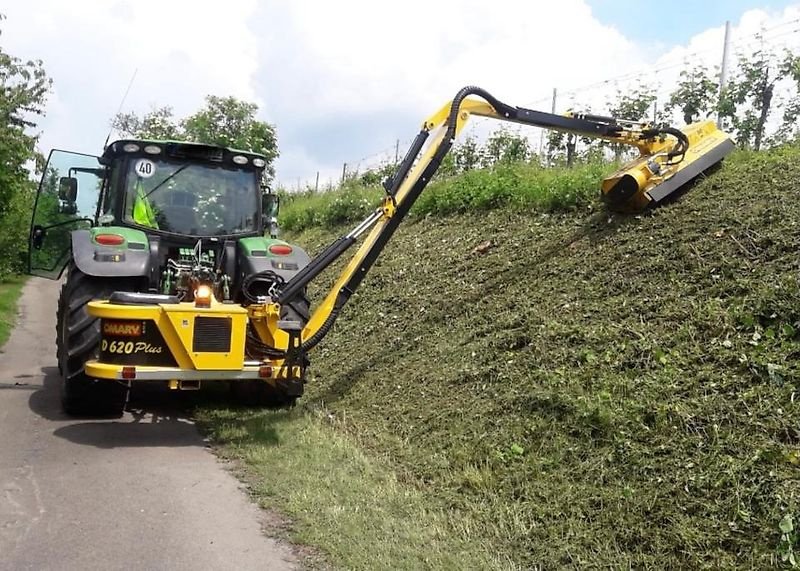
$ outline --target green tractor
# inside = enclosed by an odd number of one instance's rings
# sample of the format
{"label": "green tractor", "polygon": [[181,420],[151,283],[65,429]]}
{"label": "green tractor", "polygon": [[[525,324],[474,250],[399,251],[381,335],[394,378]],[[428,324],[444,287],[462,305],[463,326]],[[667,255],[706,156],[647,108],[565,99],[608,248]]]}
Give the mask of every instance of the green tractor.
{"label": "green tractor", "polygon": [[[85,362],[97,358],[101,348],[101,320],[89,313],[88,304],[93,300],[124,296],[120,303],[143,304],[193,302],[199,283],[208,284],[215,299],[224,304],[241,304],[262,298],[297,274],[310,260],[304,249],[277,239],[278,198],[261,184],[267,159],[262,155],[210,145],[173,141],[121,140],[108,145],[100,157],[57,150],[51,152],[38,191],[29,242],[29,271],[34,275],[58,280],[66,272],[58,303],[56,331],[57,360],[62,379],[61,395],[64,412],[77,415],[122,411],[130,382],[99,380],[86,375]],[[250,404],[290,405],[302,392],[302,383],[273,384],[241,379],[231,385],[237,397]],[[282,308],[281,318],[302,325],[309,320],[309,306],[304,294]],[[161,357],[143,329],[119,347],[154,347],[146,357],[157,366]],[[262,359],[266,348],[249,334],[245,352],[253,359]],[[170,384],[174,388],[198,388],[199,381]],[[104,327],[115,327],[113,320]]]}

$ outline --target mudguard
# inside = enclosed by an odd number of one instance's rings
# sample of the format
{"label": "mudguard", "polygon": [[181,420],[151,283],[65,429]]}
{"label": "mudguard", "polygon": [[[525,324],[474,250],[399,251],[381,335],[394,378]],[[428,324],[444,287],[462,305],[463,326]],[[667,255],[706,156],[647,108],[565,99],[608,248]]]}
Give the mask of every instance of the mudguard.
{"label": "mudguard", "polygon": [[[75,264],[79,270],[85,274],[98,277],[113,277],[150,276],[150,258],[149,243],[145,233],[134,229],[119,227],[97,227],[89,230],[78,230],[71,233],[72,249],[72,254]],[[124,238],[120,245],[106,245],[98,243],[94,238],[100,234],[113,234]]]}
{"label": "mudguard", "polygon": [[[253,237],[241,239],[239,243],[240,254],[239,259],[239,270],[242,277],[265,271],[271,271],[288,281],[310,262],[310,256],[300,247],[275,238]],[[275,253],[271,249],[274,245],[282,248],[272,248],[278,251],[286,251],[286,247],[291,249],[288,253]]]}

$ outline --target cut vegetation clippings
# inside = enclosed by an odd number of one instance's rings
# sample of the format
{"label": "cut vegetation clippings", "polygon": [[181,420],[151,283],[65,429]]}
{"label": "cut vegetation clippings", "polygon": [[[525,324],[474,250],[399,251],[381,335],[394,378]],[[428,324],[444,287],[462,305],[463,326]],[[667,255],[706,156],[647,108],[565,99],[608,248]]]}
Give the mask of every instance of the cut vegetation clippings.
{"label": "cut vegetation clippings", "polygon": [[[797,393],[800,319],[800,148],[784,147],[761,153],[739,153],[678,201],[644,216],[624,217],[580,208],[571,214],[505,199],[501,208],[419,218],[403,225],[328,338],[312,353],[313,373],[302,408],[286,418],[288,428],[273,451],[263,427],[273,413],[206,412],[219,439],[263,478],[265,502],[275,501],[297,519],[301,536],[323,547],[343,567],[386,568],[361,557],[363,547],[336,547],[344,521],[317,512],[350,512],[363,515],[364,546],[378,537],[402,545],[404,536],[385,526],[383,512],[370,509],[384,488],[359,466],[384,466],[394,494],[410,494],[436,514],[448,514],[439,545],[469,545],[500,558],[477,557],[470,568],[515,565],[525,568],[762,568],[790,561],[799,547],[794,527],[800,512],[800,397]],[[341,478],[366,479],[375,493],[319,495]],[[338,232],[311,228],[291,239],[319,252]],[[433,544],[409,541],[416,558],[398,552],[394,568],[418,568]],[[357,444],[362,453],[328,456],[325,433],[334,442]],[[295,484],[277,492],[274,478],[291,479]],[[421,518],[413,505],[398,517]],[[334,424],[320,420],[320,409],[338,419]],[[324,284],[311,293],[319,299]]]}

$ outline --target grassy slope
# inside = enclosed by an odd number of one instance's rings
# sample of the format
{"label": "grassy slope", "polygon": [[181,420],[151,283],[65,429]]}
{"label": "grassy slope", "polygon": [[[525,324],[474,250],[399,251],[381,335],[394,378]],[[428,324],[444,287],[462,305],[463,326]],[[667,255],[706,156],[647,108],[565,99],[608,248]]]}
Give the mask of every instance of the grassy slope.
{"label": "grassy slope", "polygon": [[[510,208],[404,224],[330,335],[312,356],[315,377],[305,400],[307,408],[325,404],[338,432],[435,507],[450,514],[450,531],[459,541],[509,555],[518,565],[711,568],[765,566],[774,560],[782,517],[800,512],[800,411],[797,404],[800,297],[798,282],[800,154],[797,148],[737,156],[677,203],[641,217],[608,216],[602,213],[552,216]],[[317,251],[334,234],[313,230],[294,238]],[[290,510],[303,526],[316,526],[308,505]],[[486,254],[473,253],[474,246],[487,239],[494,244]],[[249,443],[259,439],[251,429]]]}
{"label": "grassy slope", "polygon": [[16,322],[17,310],[17,302],[26,278],[13,276],[0,280],[0,349],[5,344]]}

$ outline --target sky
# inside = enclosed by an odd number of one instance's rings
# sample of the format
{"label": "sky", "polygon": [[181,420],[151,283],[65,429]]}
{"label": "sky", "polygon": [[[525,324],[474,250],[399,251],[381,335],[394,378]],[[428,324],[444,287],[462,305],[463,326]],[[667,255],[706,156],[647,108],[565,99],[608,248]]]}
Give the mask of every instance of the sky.
{"label": "sky", "polygon": [[[323,186],[341,176],[343,162],[361,171],[393,157],[399,140],[401,155],[423,120],[467,84],[479,85],[508,103],[549,111],[553,88],[557,88],[557,112],[581,103],[600,111],[614,91],[642,82],[656,86],[664,100],[681,70],[691,63],[720,65],[725,21],[731,20],[733,51],[752,49],[760,29],[771,47],[800,46],[800,2],[744,0],[674,0],[667,5],[629,0],[495,0],[489,3],[476,0],[406,0],[392,3],[363,0],[312,1],[246,0],[214,1],[90,0],[7,0],[0,9],[8,18],[1,23],[0,47],[15,56],[41,59],[54,83],[47,105],[47,115],[39,121],[41,150],[56,148],[99,154],[132,75],[136,75],[121,110],[142,113],[155,106],[171,105],[179,118],[199,110],[206,95],[234,96],[259,104],[259,118],[276,125],[281,156],[277,163],[277,181],[292,188],[314,182],[318,171]],[[477,120],[469,132],[477,134],[498,126],[488,120]]]}

